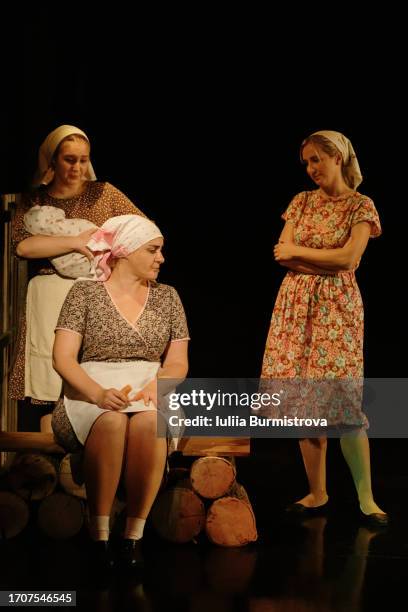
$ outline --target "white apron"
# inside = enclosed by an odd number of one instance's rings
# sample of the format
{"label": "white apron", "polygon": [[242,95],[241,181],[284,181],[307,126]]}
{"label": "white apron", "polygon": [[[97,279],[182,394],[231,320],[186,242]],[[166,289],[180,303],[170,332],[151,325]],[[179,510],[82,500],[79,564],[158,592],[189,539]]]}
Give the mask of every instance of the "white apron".
{"label": "white apron", "polygon": [[[135,361],[133,362],[87,362],[79,364],[90,377],[105,388],[115,388],[120,390],[127,385],[131,385],[130,397],[143,388],[149,382],[154,379],[161,364],[159,362]],[[93,424],[98,417],[105,412],[111,412],[88,402],[71,399],[64,395],[64,404],[67,416],[80,443],[85,444],[88,435]],[[142,400],[131,402],[130,406],[122,411],[127,413],[149,411],[157,411],[155,406],[151,403],[147,407]],[[172,440],[171,445],[174,451],[182,431],[173,427],[171,431]],[[168,423],[166,402],[163,409],[161,406],[160,413]],[[163,436],[166,437],[166,432],[162,431]]]}
{"label": "white apron", "polygon": [[52,354],[54,339],[54,332],[61,308],[68,293],[75,280],[62,278],[56,274],[51,275],[38,275],[29,282],[27,292],[26,316],[27,328],[25,352],[25,396],[44,401],[57,401],[61,394],[62,386],[62,379],[52,367]]}

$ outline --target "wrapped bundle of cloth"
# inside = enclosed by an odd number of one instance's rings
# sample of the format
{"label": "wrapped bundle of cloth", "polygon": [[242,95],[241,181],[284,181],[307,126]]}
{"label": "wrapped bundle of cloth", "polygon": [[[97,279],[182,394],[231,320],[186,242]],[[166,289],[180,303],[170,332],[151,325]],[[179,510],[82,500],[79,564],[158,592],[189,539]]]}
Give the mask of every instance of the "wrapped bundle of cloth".
{"label": "wrapped bundle of cloth", "polygon": [[[93,228],[98,229],[95,224],[85,219],[77,218],[67,219],[63,210],[53,206],[45,206],[35,205],[24,216],[24,225],[27,231],[34,235],[61,236],[75,236],[80,234],[85,231]],[[77,252],[72,252],[66,254],[50,258],[51,262],[58,274],[66,278],[71,278],[75,279],[81,277],[86,278],[92,276],[93,272],[93,267],[91,262],[84,254]]]}

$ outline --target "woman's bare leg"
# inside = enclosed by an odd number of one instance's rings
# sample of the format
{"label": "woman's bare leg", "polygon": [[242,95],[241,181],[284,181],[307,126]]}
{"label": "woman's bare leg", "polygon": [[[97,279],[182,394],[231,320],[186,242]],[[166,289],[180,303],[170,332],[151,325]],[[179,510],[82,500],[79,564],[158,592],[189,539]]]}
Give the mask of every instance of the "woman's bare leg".
{"label": "woman's bare leg", "polygon": [[325,504],[328,499],[326,484],[326,461],[327,441],[326,437],[317,438],[303,439],[299,441],[300,447],[305,468],[309,484],[310,493],[297,502],[307,507],[316,507]]}
{"label": "woman's bare leg", "polygon": [[341,448],[346,461],[350,469],[357,492],[361,510],[366,514],[378,513],[385,514],[375,502],[373,498],[371,479],[370,456],[369,440],[365,432],[354,433],[342,436],[340,440]]}
{"label": "woman's bare leg", "polygon": [[[84,460],[84,467],[87,496],[91,518],[91,531],[98,530],[103,518],[109,517],[121,474],[124,456],[128,419],[126,415],[111,411],[102,414],[94,423],[89,434],[85,445]],[[93,537],[97,538],[93,532]]]}
{"label": "woman's bare leg", "polygon": [[43,415],[40,419],[40,431],[43,433],[53,433],[53,432],[51,424],[52,417],[52,413],[51,413]]}
{"label": "woman's bare leg", "polygon": [[157,437],[157,412],[148,411],[134,414],[130,419],[129,424],[125,468],[125,483],[127,494],[127,516],[146,520],[155,499],[163,477],[167,453],[167,439]]}

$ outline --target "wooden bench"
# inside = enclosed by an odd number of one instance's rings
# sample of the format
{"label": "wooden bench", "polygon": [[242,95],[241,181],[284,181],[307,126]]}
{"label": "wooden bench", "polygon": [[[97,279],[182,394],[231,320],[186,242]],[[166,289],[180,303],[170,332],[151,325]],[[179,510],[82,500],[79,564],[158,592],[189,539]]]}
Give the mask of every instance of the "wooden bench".
{"label": "wooden bench", "polygon": [[35,451],[53,454],[66,454],[66,452],[56,441],[53,433],[33,432],[6,432],[0,431],[0,452],[31,452]]}
{"label": "wooden bench", "polygon": [[[185,456],[246,456],[250,454],[250,442],[249,438],[214,437],[193,437],[181,439],[178,449]],[[53,433],[31,432],[0,432],[0,451],[5,452],[30,452],[35,451],[47,453],[65,454],[66,452],[56,441]]]}
{"label": "wooden bench", "polygon": [[224,456],[228,457],[237,456],[248,456],[250,453],[250,438],[220,437],[191,437],[189,438],[183,438],[180,442],[177,450],[181,451],[184,456]]}

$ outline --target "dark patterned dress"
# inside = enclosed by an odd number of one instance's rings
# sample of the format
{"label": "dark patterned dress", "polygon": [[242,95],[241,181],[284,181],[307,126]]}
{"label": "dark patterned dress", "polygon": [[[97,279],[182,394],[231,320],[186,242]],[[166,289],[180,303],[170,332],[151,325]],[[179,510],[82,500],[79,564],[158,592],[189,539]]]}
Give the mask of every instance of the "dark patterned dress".
{"label": "dark patterned dress", "polygon": [[[53,206],[61,209],[65,212],[66,218],[81,218],[86,219],[100,226],[111,217],[127,214],[137,214],[145,216],[124,194],[112,185],[106,182],[89,181],[82,193],[74,197],[66,199],[55,198],[47,194],[46,189],[42,188],[35,190],[32,194],[24,196],[16,211],[12,225],[12,240],[14,252],[19,242],[32,236],[24,227],[24,215],[32,206],[39,205]],[[11,399],[24,399],[25,395],[26,324],[26,315],[22,313],[19,329],[19,337],[17,343],[17,353],[9,384],[10,394]],[[48,259],[31,259],[29,263],[29,279],[39,274],[57,274]],[[34,400],[34,403],[41,403],[41,397]],[[43,298],[52,301],[52,296],[48,295]]]}
{"label": "dark patterned dress", "polygon": [[[189,334],[184,310],[177,292],[173,287],[150,281],[146,302],[135,323],[131,323],[123,317],[110,296],[104,282],[77,281],[68,294],[61,311],[56,329],[64,329],[82,335],[82,343],[79,360],[81,364],[103,363],[112,365],[129,362],[139,362],[160,363],[165,352],[169,342],[188,340]],[[79,447],[79,441],[67,416],[63,401],[59,401],[53,415],[53,427],[56,438],[68,450],[73,451]],[[94,409],[86,425],[90,429],[96,417],[104,411],[92,405]]]}

